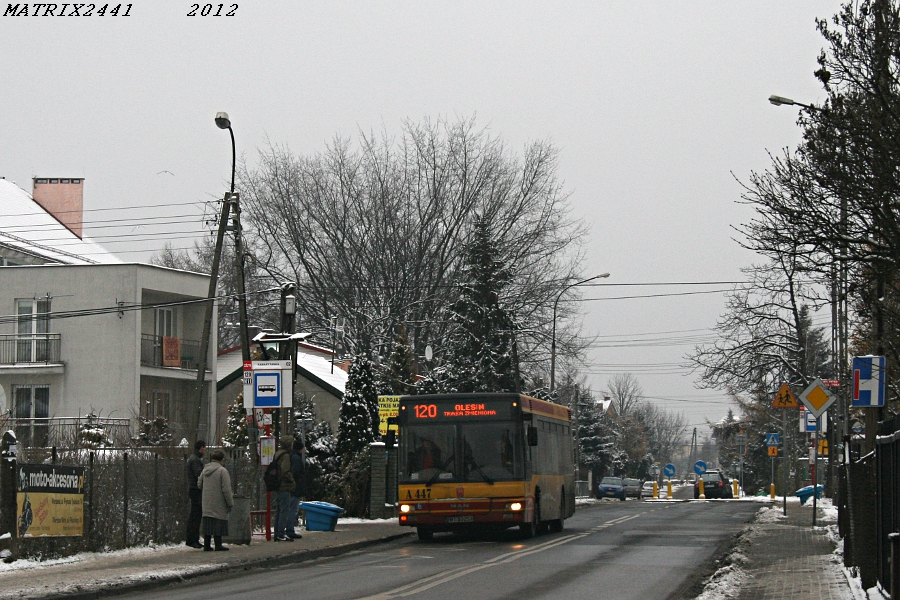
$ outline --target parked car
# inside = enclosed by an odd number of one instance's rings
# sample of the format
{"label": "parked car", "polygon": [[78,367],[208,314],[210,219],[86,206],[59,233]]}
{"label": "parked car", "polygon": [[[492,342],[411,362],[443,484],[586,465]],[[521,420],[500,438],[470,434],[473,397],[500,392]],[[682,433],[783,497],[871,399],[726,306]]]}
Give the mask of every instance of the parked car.
{"label": "parked car", "polygon": [[623,478],[623,485],[626,497],[632,497],[641,499],[642,495],[641,480],[630,478]]}
{"label": "parked car", "polygon": [[715,470],[709,470],[699,478],[694,484],[694,499],[699,499],[700,489],[699,480],[702,479],[704,486],[704,494],[707,499],[716,498],[720,498],[729,499],[733,498],[733,493],[730,479],[722,472]]}
{"label": "parked car", "polygon": [[618,498],[623,501],[626,499],[623,479],[619,477],[610,476],[602,478],[598,486],[596,494],[598,499],[607,498]]}
{"label": "parked car", "polygon": [[653,491],[654,481],[645,481],[642,486],[641,495],[643,497],[648,497],[653,498]]}

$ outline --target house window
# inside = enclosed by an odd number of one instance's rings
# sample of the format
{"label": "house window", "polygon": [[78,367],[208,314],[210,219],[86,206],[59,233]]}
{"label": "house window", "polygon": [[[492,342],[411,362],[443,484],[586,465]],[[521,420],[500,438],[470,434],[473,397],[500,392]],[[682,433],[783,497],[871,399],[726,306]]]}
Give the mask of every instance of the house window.
{"label": "house window", "polygon": [[49,183],[54,184],[58,184],[59,182],[59,180],[57,179],[51,179],[50,178]]}
{"label": "house window", "polygon": [[62,184],[67,184],[71,181],[68,179],[61,179],[60,182]]}
{"label": "house window", "polygon": [[160,337],[177,337],[176,335],[174,317],[174,309],[170,308],[155,308],[155,334]]}
{"label": "house window", "polygon": [[50,317],[50,297],[43,299],[16,299],[17,326],[16,351],[16,362],[45,362],[49,360],[50,346],[48,337]]}
{"label": "house window", "polygon": [[74,184],[80,184],[81,182],[81,180],[79,179],[73,179],[70,181]]}
{"label": "house window", "polygon": [[47,184],[48,182],[49,181],[45,178],[39,178],[34,181],[38,184]]}
{"label": "house window", "polygon": [[150,394],[149,399],[144,402],[144,412],[142,416],[151,420],[157,417],[163,417],[171,422],[171,392],[162,390],[153,390]]}
{"label": "house window", "polygon": [[46,385],[13,385],[13,414],[16,421],[16,436],[26,447],[43,447],[47,445],[49,426],[49,407],[50,387]]}

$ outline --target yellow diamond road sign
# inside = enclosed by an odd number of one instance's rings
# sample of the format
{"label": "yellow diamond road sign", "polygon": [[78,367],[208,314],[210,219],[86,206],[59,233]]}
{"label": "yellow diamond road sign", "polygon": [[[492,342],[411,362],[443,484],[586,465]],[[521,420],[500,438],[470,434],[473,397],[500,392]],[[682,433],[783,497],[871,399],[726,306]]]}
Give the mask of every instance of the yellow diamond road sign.
{"label": "yellow diamond road sign", "polygon": [[824,384],[821,379],[815,379],[800,395],[800,400],[813,415],[817,418],[821,416],[830,406],[836,399],[836,398]]}

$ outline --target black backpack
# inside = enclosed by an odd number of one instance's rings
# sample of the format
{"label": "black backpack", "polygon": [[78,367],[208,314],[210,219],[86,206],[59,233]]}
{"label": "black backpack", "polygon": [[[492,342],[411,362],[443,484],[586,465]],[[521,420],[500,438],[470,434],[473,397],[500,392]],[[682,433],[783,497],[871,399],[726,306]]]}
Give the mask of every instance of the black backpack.
{"label": "black backpack", "polygon": [[267,492],[278,491],[280,484],[280,475],[277,464],[279,457],[276,452],[276,455],[266,469],[263,476],[265,487]]}

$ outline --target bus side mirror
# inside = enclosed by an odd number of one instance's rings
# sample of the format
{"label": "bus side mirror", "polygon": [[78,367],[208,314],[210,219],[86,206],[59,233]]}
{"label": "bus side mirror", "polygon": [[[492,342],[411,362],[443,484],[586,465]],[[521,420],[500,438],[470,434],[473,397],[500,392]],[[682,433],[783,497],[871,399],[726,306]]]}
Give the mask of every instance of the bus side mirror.
{"label": "bus side mirror", "polygon": [[530,446],[538,446],[538,432],[537,428],[533,426],[529,426],[526,433],[527,435],[527,444]]}
{"label": "bus side mirror", "polygon": [[386,448],[390,449],[394,447],[396,443],[396,431],[393,429],[389,429],[386,434],[385,439],[385,444]]}

